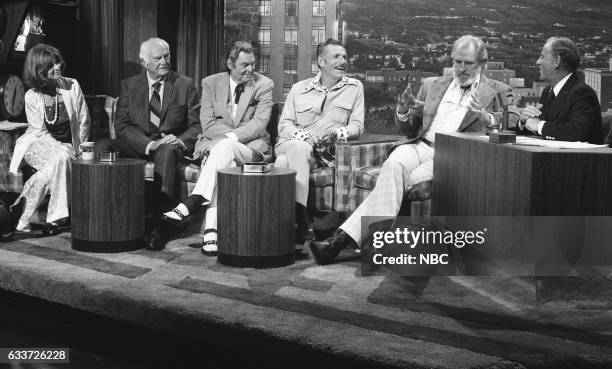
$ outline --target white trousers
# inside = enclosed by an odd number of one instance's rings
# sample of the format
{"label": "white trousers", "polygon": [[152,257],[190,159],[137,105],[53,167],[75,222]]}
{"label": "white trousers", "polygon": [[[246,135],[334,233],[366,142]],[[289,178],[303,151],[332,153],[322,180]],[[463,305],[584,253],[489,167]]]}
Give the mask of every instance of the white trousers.
{"label": "white trousers", "polygon": [[367,235],[362,233],[362,225],[364,232],[367,232],[369,225],[374,221],[384,220],[382,218],[372,219],[366,217],[381,217],[389,219],[396,217],[400,209],[405,192],[418,183],[431,180],[433,176],[433,163],[434,149],[422,142],[412,144],[406,144],[398,146],[385,161],[381,169],[374,189],[362,203],[340,227],[360,245],[363,240]]}
{"label": "white trousers", "polygon": [[210,202],[206,211],[204,229],[217,229],[217,170],[230,167],[234,167],[249,161],[253,161],[254,150],[239,142],[228,139],[223,139],[213,146],[207,159],[202,163],[200,175],[192,193],[194,195],[200,195]]}
{"label": "white trousers", "polygon": [[50,137],[45,137],[31,143],[27,149],[24,156],[25,162],[37,170],[25,183],[21,194],[15,203],[19,202],[22,197],[26,199],[25,208],[16,228],[21,231],[29,227],[30,219],[47,194],[50,194],[46,222],[52,222],[69,216],[71,169],[71,157],[74,153],[71,148]]}
{"label": "white trousers", "polygon": [[306,206],[309,186],[310,164],[310,160],[312,156],[312,146],[304,141],[292,139],[277,144],[275,150],[277,157],[275,164],[275,167],[287,167],[296,171],[296,202]]}

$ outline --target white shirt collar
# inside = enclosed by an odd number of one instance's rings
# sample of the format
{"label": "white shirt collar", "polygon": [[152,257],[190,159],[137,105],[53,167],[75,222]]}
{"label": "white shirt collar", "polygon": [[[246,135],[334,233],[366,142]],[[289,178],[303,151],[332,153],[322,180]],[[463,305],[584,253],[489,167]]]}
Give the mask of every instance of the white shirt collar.
{"label": "white shirt collar", "polygon": [[229,76],[230,90],[230,92],[232,97],[232,101],[233,101],[233,97],[235,89],[238,84],[239,83],[235,82],[231,76]]}
{"label": "white shirt collar", "polygon": [[155,82],[160,82],[162,87],[164,83],[164,79],[159,80],[161,79],[156,80],[151,77],[148,70],[147,70],[146,74],[148,82],[148,86],[151,87],[152,87]]}
{"label": "white shirt collar", "polygon": [[556,98],[557,95],[558,96],[561,90],[573,73],[570,73],[567,75],[555,85],[553,89]]}

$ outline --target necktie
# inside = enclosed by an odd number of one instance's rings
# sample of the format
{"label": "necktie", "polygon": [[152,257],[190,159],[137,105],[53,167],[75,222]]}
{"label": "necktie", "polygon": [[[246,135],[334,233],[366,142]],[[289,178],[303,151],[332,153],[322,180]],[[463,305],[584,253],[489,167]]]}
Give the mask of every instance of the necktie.
{"label": "necktie", "polygon": [[160,126],[161,104],[159,90],[161,86],[161,82],[155,82],[153,85],[153,91],[150,102],[150,119],[151,123],[158,127]]}
{"label": "necktie", "polygon": [[245,83],[241,83],[236,86],[234,96],[235,94],[234,103],[237,104],[238,104],[241,95],[245,88]]}

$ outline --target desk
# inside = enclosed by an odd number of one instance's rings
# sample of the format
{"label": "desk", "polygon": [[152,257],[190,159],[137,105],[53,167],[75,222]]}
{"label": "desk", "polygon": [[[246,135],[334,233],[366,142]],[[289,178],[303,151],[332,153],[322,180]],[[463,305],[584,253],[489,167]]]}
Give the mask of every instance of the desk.
{"label": "desk", "polygon": [[71,206],[72,232],[72,249],[95,252],[112,252],[132,250],[142,248],[144,244],[144,173],[145,161],[136,159],[121,159],[116,162],[105,162],[78,160],[72,161],[72,202]]}
{"label": "desk", "polygon": [[[609,220],[612,215],[612,148],[576,149],[556,149],[541,147],[489,143],[486,135],[473,133],[436,134],[434,165],[433,196],[433,216],[456,216],[453,221],[465,226],[472,223],[488,227],[488,239],[494,241],[491,251],[503,256],[511,255],[526,259],[548,259],[559,250],[572,264],[580,259],[584,264],[604,264],[612,262],[612,249],[608,248],[610,239]],[[482,217],[469,219],[465,216]]]}
{"label": "desk", "polygon": [[270,172],[261,174],[242,173],[241,168],[226,168],[218,171],[218,262],[228,265],[242,267],[254,267],[258,268],[277,267],[293,264],[295,260],[295,170],[274,167]]}
{"label": "desk", "polygon": [[488,143],[488,137],[473,133],[436,134],[433,191],[433,214],[442,216],[467,215],[484,216],[541,215],[612,215],[612,148],[582,149],[555,149],[540,147]]}

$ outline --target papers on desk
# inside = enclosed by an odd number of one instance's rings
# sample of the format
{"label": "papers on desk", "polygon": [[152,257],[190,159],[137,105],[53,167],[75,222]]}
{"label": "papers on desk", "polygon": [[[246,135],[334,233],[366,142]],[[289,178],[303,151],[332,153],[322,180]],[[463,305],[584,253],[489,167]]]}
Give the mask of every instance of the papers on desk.
{"label": "papers on desk", "polygon": [[582,142],[561,141],[551,140],[546,140],[538,138],[518,135],[516,138],[516,142],[512,145],[523,146],[535,146],[551,148],[564,149],[576,149],[599,148],[607,148],[609,145],[599,145]]}
{"label": "papers on desk", "polygon": [[28,127],[28,123],[9,122],[8,120],[3,120],[5,121],[0,121],[0,131],[10,131],[15,130],[20,128],[24,128]]}

